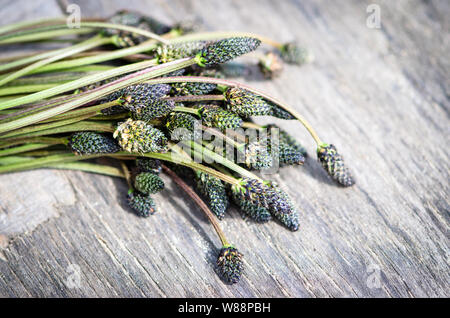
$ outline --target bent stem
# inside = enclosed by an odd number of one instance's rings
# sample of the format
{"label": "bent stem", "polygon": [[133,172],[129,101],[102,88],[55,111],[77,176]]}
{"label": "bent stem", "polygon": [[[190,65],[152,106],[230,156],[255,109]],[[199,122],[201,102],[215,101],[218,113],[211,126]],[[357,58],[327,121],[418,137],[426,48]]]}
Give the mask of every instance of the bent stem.
{"label": "bent stem", "polygon": [[219,237],[223,246],[230,246],[221,228],[216,219],[211,211],[201,198],[177,175],[165,165],[162,165],[162,169],[185,193],[189,195],[205,214],[213,226],[215,231]]}

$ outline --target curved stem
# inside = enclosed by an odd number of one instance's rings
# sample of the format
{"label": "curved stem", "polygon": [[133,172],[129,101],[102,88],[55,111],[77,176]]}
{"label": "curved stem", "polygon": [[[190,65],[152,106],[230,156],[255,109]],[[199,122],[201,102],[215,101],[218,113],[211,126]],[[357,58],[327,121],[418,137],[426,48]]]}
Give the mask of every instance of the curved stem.
{"label": "curved stem", "polygon": [[188,82],[211,83],[222,85],[229,87],[236,87],[244,89],[256,94],[265,99],[273,103],[292,114],[308,131],[318,145],[322,144],[321,140],[315,131],[309,123],[294,109],[288,105],[269,95],[263,92],[253,88],[245,84],[233,81],[221,79],[207,77],[193,76],[179,76],[175,77],[169,77],[154,79],[145,82],[152,84],[167,83]]}
{"label": "curved stem", "polygon": [[211,211],[201,198],[177,175],[174,172],[164,165],[162,165],[162,168],[167,175],[184,191],[189,195],[205,214],[213,226],[213,227],[220,239],[223,246],[228,246],[229,244],[221,228],[216,219]]}
{"label": "curved stem", "polygon": [[93,28],[89,28],[80,29],[75,28],[73,29],[61,29],[45,31],[41,32],[37,32],[37,30],[33,30],[33,32],[23,32],[23,34],[9,34],[5,36],[0,37],[0,45],[5,44],[20,43],[34,41],[38,41],[48,39],[52,39],[56,37],[67,35],[71,35],[86,34],[94,32]]}

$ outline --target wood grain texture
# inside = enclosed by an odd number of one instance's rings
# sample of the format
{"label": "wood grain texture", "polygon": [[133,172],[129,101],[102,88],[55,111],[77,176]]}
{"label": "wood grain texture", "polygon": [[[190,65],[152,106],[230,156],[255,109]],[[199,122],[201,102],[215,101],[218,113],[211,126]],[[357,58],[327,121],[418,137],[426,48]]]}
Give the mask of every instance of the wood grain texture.
{"label": "wood grain texture", "polygon": [[[274,222],[261,225],[242,219],[238,211],[232,208],[221,224],[228,237],[244,254],[247,270],[241,282],[232,286],[224,284],[213,271],[219,242],[207,220],[193,203],[165,176],[166,190],[155,197],[160,212],[144,220],[134,216],[123,204],[127,186],[120,180],[86,173],[44,170],[0,176],[0,244],[3,248],[0,260],[0,297],[73,297],[77,296],[110,297],[244,297],[449,297],[449,149],[449,98],[450,94],[449,23],[450,6],[447,1],[163,1],[110,1],[77,1],[84,16],[108,16],[118,9],[127,7],[147,13],[169,23],[195,17],[209,30],[239,30],[255,32],[284,41],[296,39],[315,53],[315,63],[301,67],[288,66],[279,79],[269,82],[255,78],[245,81],[284,100],[300,111],[318,131],[323,140],[335,144],[356,176],[357,185],[348,189],[339,188],[330,181],[315,159],[313,142],[297,122],[278,122],[307,146],[310,158],[303,168],[283,168],[278,175],[267,176],[281,184],[301,209],[301,229],[293,234]],[[56,14],[63,7],[52,1],[33,1],[33,7],[26,1],[2,1],[1,24]],[[367,5],[375,2],[381,7],[381,29],[371,29],[366,26]],[[80,288],[70,288],[71,263],[81,270]],[[373,284],[379,273],[380,285]]]}

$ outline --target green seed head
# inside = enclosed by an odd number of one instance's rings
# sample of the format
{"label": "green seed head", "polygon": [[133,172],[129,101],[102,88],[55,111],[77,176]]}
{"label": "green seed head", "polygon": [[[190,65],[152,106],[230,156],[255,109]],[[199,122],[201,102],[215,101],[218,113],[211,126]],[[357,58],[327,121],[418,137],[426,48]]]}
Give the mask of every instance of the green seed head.
{"label": "green seed head", "polygon": [[226,282],[233,284],[239,281],[244,269],[243,262],[242,260],[243,256],[237,249],[231,246],[224,246],[221,250],[217,262],[218,272]]}
{"label": "green seed head", "polygon": [[298,214],[297,210],[288,195],[274,182],[265,182],[267,189],[265,193],[265,197],[267,204],[269,210],[274,217],[281,223],[285,226],[292,231],[297,231],[299,228]]}
{"label": "green seed head", "polygon": [[283,130],[278,126],[274,124],[271,124],[264,127],[270,132],[272,127],[278,129],[279,135],[279,139],[280,143],[284,143],[288,145],[293,148],[300,153],[306,158],[307,154],[305,147],[302,145],[293,137],[290,134]]}
{"label": "green seed head", "polygon": [[263,116],[271,114],[271,105],[265,101],[265,100],[253,93],[240,88],[233,87],[229,88],[225,91],[225,97],[227,101],[227,109],[232,112],[244,117],[255,116]]}
{"label": "green seed head", "polygon": [[141,153],[154,152],[165,152],[167,149],[167,139],[161,131],[143,121],[128,119],[126,122],[120,123],[113,135],[118,141],[120,146],[125,150],[129,152]]}
{"label": "green seed head", "polygon": [[340,184],[345,187],[352,186],[355,182],[349,170],[345,165],[342,157],[337,151],[334,145],[330,144],[323,144],[319,146],[317,152],[318,158],[320,162],[324,168],[333,179]]}
{"label": "green seed head", "polygon": [[243,212],[257,222],[262,223],[268,222],[272,218],[270,212],[264,207],[253,203],[247,200],[243,199],[243,197],[232,192],[231,196],[233,201],[240,209]]}
{"label": "green seed head", "polygon": [[183,82],[182,82],[171,84],[175,95],[204,95],[209,93],[215,90],[217,86],[216,84],[208,83]]}
{"label": "green seed head", "polygon": [[234,129],[238,128],[242,126],[243,120],[237,115],[231,112],[225,110],[215,105],[204,105],[201,109],[201,117],[204,125],[208,127],[213,127],[218,128],[222,130],[228,129]]}
{"label": "green seed head", "polygon": [[119,151],[120,149],[119,145],[115,141],[115,140],[107,136],[93,132],[81,132],[73,134],[70,138],[68,145],[73,152],[79,155],[91,154],[106,153],[113,153]]}
{"label": "green seed head", "polygon": [[248,37],[235,37],[221,40],[213,43],[209,45],[197,54],[197,58],[201,66],[207,66],[207,67],[219,64],[224,63],[239,56],[250,52],[254,50],[259,46],[261,42],[259,39]]}
{"label": "green seed head", "polygon": [[137,120],[150,121],[154,119],[168,115],[174,108],[175,104],[173,101],[169,100],[158,99],[154,99],[143,107],[136,109],[136,111],[132,113],[132,118]]}
{"label": "green seed head", "polygon": [[164,183],[162,179],[157,175],[151,172],[145,172],[138,174],[135,179],[135,188],[139,191],[145,194],[152,194],[156,193],[160,191],[164,188]]}
{"label": "green seed head", "polygon": [[195,41],[193,42],[188,42],[176,44],[159,46],[157,49],[157,56],[159,63],[165,63],[173,61],[178,59],[195,56],[198,52],[205,48],[210,42],[202,41]]}
{"label": "green seed head", "polygon": [[224,185],[221,180],[215,177],[203,172],[197,171],[195,176],[196,186],[197,191],[203,195],[206,199],[207,203],[211,210],[219,219],[223,219],[227,208],[228,208],[229,204],[228,198],[226,194],[226,189]]}
{"label": "green seed head", "polygon": [[153,200],[150,196],[135,192],[129,192],[127,196],[127,202],[130,207],[138,216],[143,217],[147,217],[155,212],[155,204]]}
{"label": "green seed head", "polygon": [[188,139],[196,139],[200,138],[202,133],[201,129],[198,124],[198,120],[193,116],[189,114],[185,113],[178,113],[178,112],[169,116],[169,117],[166,123],[166,126],[170,134],[172,139],[177,140],[181,137],[183,139],[187,138]]}
{"label": "green seed head", "polygon": [[283,60],[287,63],[301,65],[303,64],[312,62],[314,59],[314,57],[310,51],[304,48],[300,48],[296,43],[292,42],[283,45],[281,49],[281,56]]}
{"label": "green seed head", "polygon": [[140,158],[136,159],[136,165],[138,169],[139,172],[150,172],[155,174],[159,174],[160,173],[162,168],[161,165],[160,161],[156,159],[146,158]]}
{"label": "green seed head", "polygon": [[286,120],[292,120],[296,118],[291,114],[291,113],[272,103],[270,103],[271,107],[271,110],[270,115],[274,117]]}
{"label": "green seed head", "polygon": [[305,160],[305,158],[302,152],[289,145],[286,143],[280,141],[279,144],[279,162],[283,164],[289,165],[293,165],[295,164],[300,165],[304,164]]}

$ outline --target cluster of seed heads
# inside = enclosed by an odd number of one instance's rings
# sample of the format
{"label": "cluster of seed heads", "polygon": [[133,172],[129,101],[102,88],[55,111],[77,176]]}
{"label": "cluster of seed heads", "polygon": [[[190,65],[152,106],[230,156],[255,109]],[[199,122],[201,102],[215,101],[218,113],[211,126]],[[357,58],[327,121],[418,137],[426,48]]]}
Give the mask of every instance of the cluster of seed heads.
{"label": "cluster of seed heads", "polygon": [[353,178],[349,170],[345,165],[342,157],[337,151],[334,145],[330,144],[321,144],[317,151],[318,158],[320,162],[324,168],[333,179],[341,185],[346,187],[351,186],[355,183]]}
{"label": "cluster of seed heads", "polygon": [[120,146],[117,144],[115,140],[108,136],[94,132],[79,132],[73,134],[69,139],[68,145],[73,152],[79,155],[84,155],[105,153],[113,153],[117,152],[121,150]]}
{"label": "cluster of seed heads", "polygon": [[231,246],[223,246],[219,254],[217,261],[217,267],[220,275],[224,278],[226,282],[233,284],[233,283],[237,283],[242,275],[244,268],[243,263],[243,259],[242,261],[243,256],[235,247]]}
{"label": "cluster of seed heads", "polygon": [[163,132],[149,124],[140,120],[133,120],[130,118],[124,122],[119,124],[112,136],[118,140],[120,146],[125,150],[129,152],[136,153],[159,152],[165,152],[167,149],[167,139]]}

